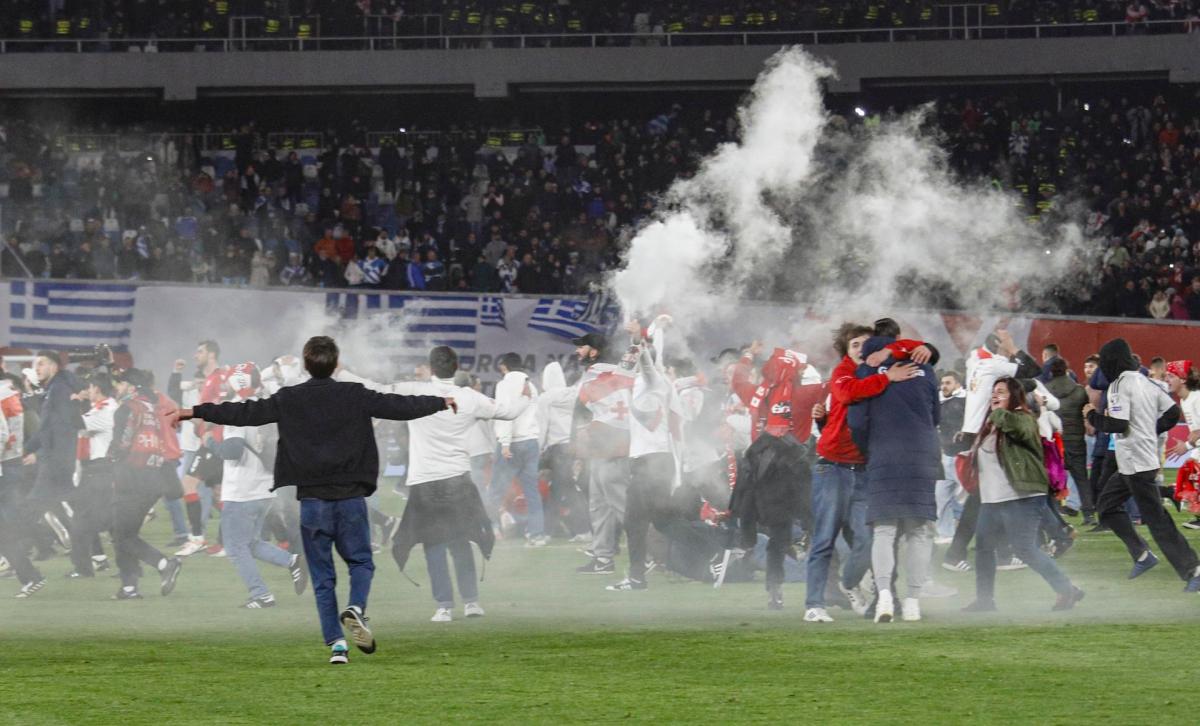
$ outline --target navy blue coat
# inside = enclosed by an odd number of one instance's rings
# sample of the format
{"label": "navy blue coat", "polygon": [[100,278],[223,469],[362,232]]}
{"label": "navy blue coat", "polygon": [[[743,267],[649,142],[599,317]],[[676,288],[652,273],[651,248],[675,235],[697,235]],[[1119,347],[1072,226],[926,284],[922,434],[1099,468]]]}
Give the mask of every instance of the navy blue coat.
{"label": "navy blue coat", "polygon": [[[939,417],[938,379],[934,370],[928,365],[921,365],[921,375],[904,382],[893,382],[878,396],[851,407],[848,416],[850,428],[867,441],[868,503],[867,523],[906,517],[932,521],[936,519],[935,482],[943,477],[940,441],[937,428]],[[876,337],[868,340],[863,349],[864,358],[895,340],[891,338]],[[860,378],[885,371],[897,361],[890,357],[880,368],[870,368],[865,363],[859,366],[856,375]]]}

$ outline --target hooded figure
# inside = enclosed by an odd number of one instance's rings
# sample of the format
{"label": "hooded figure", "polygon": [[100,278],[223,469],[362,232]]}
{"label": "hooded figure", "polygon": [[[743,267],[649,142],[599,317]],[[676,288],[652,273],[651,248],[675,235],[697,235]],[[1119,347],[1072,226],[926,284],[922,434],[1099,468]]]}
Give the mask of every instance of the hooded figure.
{"label": "hooded figure", "polygon": [[[936,519],[935,481],[942,478],[941,449],[937,427],[940,413],[937,375],[929,365],[920,365],[921,374],[908,381],[892,383],[878,396],[851,407],[847,420],[857,440],[869,444],[861,448],[868,454],[868,523],[901,518]],[[874,337],[865,342],[862,351],[864,359],[892,342],[892,338]],[[880,368],[874,369],[863,363],[856,372],[859,378],[885,371],[897,362],[891,356]]]}

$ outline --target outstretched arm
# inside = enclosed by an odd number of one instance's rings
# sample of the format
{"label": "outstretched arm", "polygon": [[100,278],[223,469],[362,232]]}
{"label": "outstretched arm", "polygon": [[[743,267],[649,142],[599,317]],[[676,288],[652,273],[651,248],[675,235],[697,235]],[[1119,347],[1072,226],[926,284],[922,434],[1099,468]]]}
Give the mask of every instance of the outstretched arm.
{"label": "outstretched arm", "polygon": [[364,409],[374,418],[394,420],[411,420],[424,417],[449,408],[458,411],[453,398],[436,396],[412,396],[380,393],[368,390],[364,392]]}
{"label": "outstretched arm", "polygon": [[191,409],[178,410],[173,417],[175,421],[184,421],[195,418],[217,424],[236,426],[259,426],[279,422],[278,398],[270,398],[239,402],[227,402],[218,404],[208,403],[200,404]]}

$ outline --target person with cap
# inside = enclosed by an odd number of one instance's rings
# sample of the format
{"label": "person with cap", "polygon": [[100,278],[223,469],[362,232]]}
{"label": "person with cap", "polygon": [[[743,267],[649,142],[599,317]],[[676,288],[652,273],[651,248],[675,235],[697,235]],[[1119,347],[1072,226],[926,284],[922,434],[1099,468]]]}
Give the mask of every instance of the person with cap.
{"label": "person with cap", "polygon": [[[1200,448],[1196,447],[1200,439],[1200,374],[1200,370],[1195,369],[1191,360],[1177,360],[1168,363],[1166,367],[1166,380],[1171,394],[1177,398],[1185,421],[1189,430],[1188,436],[1175,444],[1168,453],[1174,456],[1185,456],[1192,460],[1200,462]],[[1200,515],[1181,526],[1191,529],[1200,529]]]}
{"label": "person with cap", "polygon": [[592,543],[587,552],[592,560],[576,569],[579,574],[606,575],[615,573],[614,560],[625,518],[628,490],[631,483],[629,418],[634,381],[634,360],[623,360],[620,365],[614,363],[608,340],[598,333],[592,332],[572,340],[584,370],[579,383],[572,428],[576,456],[587,463],[589,479],[589,509],[591,517]]}
{"label": "person with cap", "polygon": [[[278,436],[276,427],[270,425],[261,427],[225,427],[223,440],[216,446],[215,453],[223,462],[221,542],[249,593],[249,598],[241,607],[248,609],[274,608],[276,601],[259,572],[256,559],[288,570],[297,596],[302,594],[307,584],[307,573],[302,565],[299,553],[290,553],[262,539],[262,531],[275,497],[273,486],[274,451]],[[232,367],[225,381],[231,403],[255,400],[261,391],[261,378],[258,368],[252,363],[242,363]]]}
{"label": "person with cap", "polygon": [[1097,506],[1101,522],[1109,527],[1124,543],[1134,563],[1128,579],[1136,578],[1157,565],[1159,561],[1148,545],[1137,533],[1123,505],[1126,499],[1133,498],[1150,533],[1185,584],[1185,592],[1200,593],[1200,558],[1179,531],[1170,515],[1163,506],[1157,483],[1159,468],[1159,434],[1171,429],[1181,417],[1180,406],[1161,388],[1142,373],[1127,342],[1120,337],[1103,344],[1100,353],[1100,370],[1109,382],[1107,409],[1102,412],[1090,404],[1084,408],[1084,413],[1092,427],[1113,434],[1117,474],[1109,480],[1100,494]]}
{"label": "person with cap", "polygon": [[[344,627],[362,653],[373,653],[377,647],[365,613],[374,571],[366,497],[375,492],[380,462],[371,419],[412,420],[457,407],[452,396],[404,396],[380,394],[357,384],[333,380],[340,352],[333,338],[317,335],[306,342],[303,352],[304,367],[312,377],[302,384],[285,387],[269,398],[219,403],[203,403],[176,411],[173,420],[179,422],[195,419],[242,428],[277,423],[279,433],[274,466],[274,487],[295,486],[301,505],[301,535],[325,645],[331,649],[329,663],[337,665],[349,662]],[[334,546],[350,571],[350,602],[339,614],[336,591],[336,572],[332,558]]]}
{"label": "person with cap", "polygon": [[169,558],[140,537],[146,514],[163,493],[163,478],[160,470],[166,464],[164,443],[166,432],[158,410],[158,398],[152,387],[152,377],[146,372],[135,368],[125,371],[119,384],[120,404],[114,414],[112,440],[108,451],[113,467],[113,514],[111,529],[122,586],[112,598],[116,600],[133,600],[143,598],[138,589],[142,562],[153,566],[161,577],[160,592],[165,597],[174,590],[181,568],[180,559],[173,557]]}
{"label": "person with cap", "polygon": [[455,384],[459,357],[448,345],[431,348],[429,359],[430,380],[380,384],[341,370],[336,379],[359,383],[372,390],[387,393],[439,396],[455,401],[455,413],[443,412],[409,422],[408,500],[392,545],[392,556],[403,573],[411,550],[420,543],[423,547],[433,597],[437,605],[430,622],[452,622],[454,602],[454,587],[450,577],[447,555],[453,557],[457,584],[464,604],[463,616],[471,618],[484,616],[479,597],[474,556],[469,545],[474,541],[485,559],[490,558],[495,540],[493,526],[478,490],[472,481],[468,441],[477,421],[491,419],[510,421],[523,415],[530,403],[530,388],[524,388],[516,399],[494,400],[474,390]]}

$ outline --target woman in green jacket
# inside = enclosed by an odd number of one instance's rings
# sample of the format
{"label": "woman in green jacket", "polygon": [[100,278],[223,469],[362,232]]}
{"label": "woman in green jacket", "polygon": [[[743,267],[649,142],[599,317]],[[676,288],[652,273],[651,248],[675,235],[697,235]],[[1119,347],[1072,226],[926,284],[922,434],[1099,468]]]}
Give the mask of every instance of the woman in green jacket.
{"label": "woman in green jacket", "polygon": [[1003,536],[1007,537],[1015,555],[1043,577],[1058,594],[1053,610],[1070,610],[1084,595],[1059,568],[1055,561],[1039,548],[1037,538],[1041,510],[1045,508],[1049,482],[1036,418],[1027,406],[1023,386],[1014,378],[1002,378],[995,383],[992,391],[991,412],[976,441],[975,448],[981,505],[977,528],[976,561],[976,600],[964,609],[974,612],[995,610],[994,593],[997,548]]}

